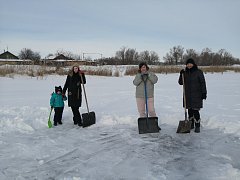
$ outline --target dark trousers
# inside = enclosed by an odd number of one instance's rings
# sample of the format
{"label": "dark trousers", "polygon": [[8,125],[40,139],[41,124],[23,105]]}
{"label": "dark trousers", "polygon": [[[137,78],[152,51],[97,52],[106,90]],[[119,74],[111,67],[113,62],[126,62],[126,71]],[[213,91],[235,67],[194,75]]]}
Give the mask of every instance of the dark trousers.
{"label": "dark trousers", "polygon": [[57,123],[61,123],[62,119],[62,116],[64,107],[55,107],[54,110],[55,111],[54,118],[54,123],[56,124]]}
{"label": "dark trousers", "polygon": [[198,123],[196,123],[196,126],[200,126],[200,121],[199,123],[200,118],[200,115],[199,110],[189,109],[188,110],[188,115],[190,120],[192,120],[194,118]]}
{"label": "dark trousers", "polygon": [[79,107],[71,107],[73,114],[73,118],[74,124],[82,125],[82,121],[79,110]]}

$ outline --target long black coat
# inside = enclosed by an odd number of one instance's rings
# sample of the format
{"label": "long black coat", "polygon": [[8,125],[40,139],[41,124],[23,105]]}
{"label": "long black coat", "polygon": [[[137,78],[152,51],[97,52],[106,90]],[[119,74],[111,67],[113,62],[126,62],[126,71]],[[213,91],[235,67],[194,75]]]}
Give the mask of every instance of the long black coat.
{"label": "long black coat", "polygon": [[[206,84],[203,72],[195,65],[190,69],[186,68],[185,67],[184,78],[185,86],[186,104],[186,108],[188,109],[192,108],[197,109],[199,109],[203,107],[202,93],[207,93],[206,87]],[[178,82],[181,85],[183,85],[182,75],[180,75]],[[184,107],[184,104],[183,105]]]}
{"label": "long black coat", "polygon": [[82,81],[79,73],[70,72],[72,73],[68,74],[63,90],[64,95],[65,94],[67,89],[68,91],[68,106],[73,107],[81,107],[82,101],[82,91],[81,84],[86,84],[86,80],[85,75],[83,72],[82,75],[83,81]]}

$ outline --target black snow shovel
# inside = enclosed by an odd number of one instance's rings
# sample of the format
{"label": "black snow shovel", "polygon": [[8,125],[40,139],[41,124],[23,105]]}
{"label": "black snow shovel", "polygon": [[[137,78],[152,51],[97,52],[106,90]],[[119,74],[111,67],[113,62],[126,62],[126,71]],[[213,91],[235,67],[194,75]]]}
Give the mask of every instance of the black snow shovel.
{"label": "black snow shovel", "polygon": [[[82,124],[83,128],[86,127],[90,126],[96,123],[96,121],[95,112],[91,111],[93,112],[89,112],[89,110],[87,98],[84,84],[82,84],[83,89],[86,102],[87,110],[88,112],[87,113],[83,113],[82,116]],[[80,75],[82,81],[83,83],[83,78],[81,72]]]}
{"label": "black snow shovel", "polygon": [[152,133],[158,133],[160,129],[158,125],[158,117],[148,117],[148,107],[147,94],[146,81],[144,81],[145,100],[146,110],[146,117],[142,117],[138,118],[138,126],[139,134]]}
{"label": "black snow shovel", "polygon": [[190,133],[191,127],[191,120],[190,122],[187,118],[186,102],[185,86],[184,73],[182,73],[183,89],[184,103],[183,101],[184,105],[185,115],[185,120],[179,121],[179,124],[177,130],[176,134],[177,133]]}

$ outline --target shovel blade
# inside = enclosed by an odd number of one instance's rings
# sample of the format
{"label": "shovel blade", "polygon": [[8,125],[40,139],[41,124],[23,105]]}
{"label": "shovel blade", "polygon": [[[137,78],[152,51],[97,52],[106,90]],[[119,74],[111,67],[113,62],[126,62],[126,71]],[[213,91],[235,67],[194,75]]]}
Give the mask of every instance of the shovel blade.
{"label": "shovel blade", "polygon": [[52,128],[52,123],[50,119],[48,121],[48,127],[51,128]]}
{"label": "shovel blade", "polygon": [[146,117],[142,118],[138,118],[138,126],[139,134],[152,133],[157,133],[161,130],[160,129],[158,125],[158,117],[151,117],[145,118]]}
{"label": "shovel blade", "polygon": [[82,116],[82,122],[83,128],[86,127],[90,126],[96,123],[96,121],[95,112],[91,112],[87,113],[83,113]]}
{"label": "shovel blade", "polygon": [[179,121],[179,125],[178,126],[176,134],[177,133],[190,133],[191,127],[191,121],[185,120],[181,121]]}

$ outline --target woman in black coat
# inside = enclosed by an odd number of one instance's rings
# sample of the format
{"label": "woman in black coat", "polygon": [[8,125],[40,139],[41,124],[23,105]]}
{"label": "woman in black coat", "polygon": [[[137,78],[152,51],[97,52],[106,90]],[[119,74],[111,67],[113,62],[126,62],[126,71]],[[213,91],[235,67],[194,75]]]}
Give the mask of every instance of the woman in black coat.
{"label": "woman in black coat", "polygon": [[192,128],[193,130],[194,126],[194,121],[195,123],[195,132],[199,133],[200,131],[200,115],[199,111],[203,106],[203,99],[205,99],[206,101],[207,95],[206,84],[203,72],[199,69],[193,59],[189,58],[186,62],[186,68],[181,70],[178,82],[181,85],[183,85],[182,74],[184,74],[185,91],[186,99],[186,108],[188,109],[188,113],[189,119],[192,123],[191,129]]}
{"label": "woman in black coat", "polygon": [[[86,84],[86,80],[85,75],[82,71],[81,72],[78,65],[74,65],[72,69],[68,75],[63,89],[63,93],[65,96],[65,94],[68,89],[68,106],[71,107],[73,114],[73,120],[75,125],[77,124],[80,126],[82,126],[82,121],[79,110],[79,107],[81,107],[82,99],[82,91],[81,84]],[[81,77],[82,75],[82,79]]]}

